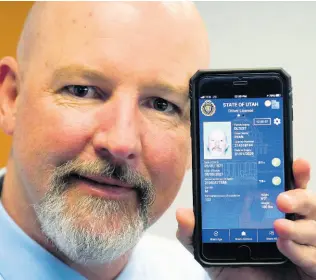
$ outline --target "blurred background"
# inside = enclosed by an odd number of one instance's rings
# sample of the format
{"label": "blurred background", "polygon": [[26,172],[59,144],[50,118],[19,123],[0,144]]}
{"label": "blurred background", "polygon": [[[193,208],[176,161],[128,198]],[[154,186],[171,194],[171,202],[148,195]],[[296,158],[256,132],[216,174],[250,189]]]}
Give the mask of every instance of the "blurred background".
{"label": "blurred background", "polygon": [[[294,105],[294,158],[302,157],[310,161],[312,166],[316,166],[316,110],[314,106],[316,102],[316,94],[315,90],[316,72],[315,68],[316,62],[316,2],[243,2],[212,1],[208,2],[196,2],[197,7],[205,21],[208,31],[211,44],[211,55],[210,68],[282,67],[292,76]],[[0,57],[7,55],[15,55],[15,49],[22,26],[32,2],[0,2]],[[149,231],[174,240],[177,227],[174,213],[178,207],[192,207],[192,199],[191,172],[188,172],[184,180],[183,185],[176,200],[166,213]],[[0,166],[5,166],[10,149],[11,139],[0,131]],[[312,179],[310,187],[316,191],[315,173],[312,168]]]}

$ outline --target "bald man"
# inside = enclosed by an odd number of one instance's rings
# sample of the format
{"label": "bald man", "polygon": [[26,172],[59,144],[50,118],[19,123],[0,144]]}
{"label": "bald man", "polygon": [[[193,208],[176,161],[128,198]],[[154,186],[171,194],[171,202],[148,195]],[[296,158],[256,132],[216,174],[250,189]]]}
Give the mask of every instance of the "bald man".
{"label": "bald man", "polygon": [[208,140],[206,154],[205,158],[208,159],[218,159],[231,158],[230,154],[227,154],[227,153],[229,146],[227,136],[224,131],[220,130],[221,129],[212,130],[208,137]]}
{"label": "bald man", "polygon": [[[200,17],[191,3],[129,2],[47,2],[34,5],[25,24],[18,47],[16,58],[6,57],[0,61],[0,124],[4,132],[13,138],[12,149],[6,168],[1,174],[0,235],[0,278],[7,280],[100,279],[104,280],[179,279],[219,279],[267,279],[266,276],[285,275],[283,268],[274,269],[204,270],[180,244],[143,234],[147,229],[160,218],[176,197],[185,173],[190,166],[190,132],[188,80],[198,68],[206,68],[209,60],[209,49],[206,30]],[[285,211],[296,212],[307,217],[298,228],[292,222],[281,220],[276,226],[281,237],[278,244],[281,251],[302,268],[291,266],[291,275],[315,274],[315,239],[311,233],[315,226],[313,214],[316,208],[309,194],[303,188],[280,196],[279,207]],[[191,209],[177,211],[179,226],[177,237],[190,250],[194,219]],[[306,187],[309,175],[309,166],[300,160],[294,167],[298,188]]]}

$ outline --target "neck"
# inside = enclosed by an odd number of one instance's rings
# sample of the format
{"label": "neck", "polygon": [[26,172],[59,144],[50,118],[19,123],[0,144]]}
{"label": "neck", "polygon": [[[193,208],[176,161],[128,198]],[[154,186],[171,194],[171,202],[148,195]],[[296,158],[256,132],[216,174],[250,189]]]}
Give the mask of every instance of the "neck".
{"label": "neck", "polygon": [[[7,166],[7,170],[4,181],[1,196],[1,201],[8,214],[21,229],[31,238],[53,255],[88,279],[95,280],[113,280],[119,275],[126,265],[130,254],[129,253],[110,263],[99,265],[82,265],[71,262],[67,257],[61,254],[56,249],[47,239],[40,229],[33,207],[31,207],[32,202],[27,191],[27,186],[24,186],[17,173],[14,167],[15,167],[11,159],[10,159]],[[30,221],[35,221],[31,223]]]}
{"label": "neck", "polygon": [[109,264],[84,266],[72,263],[69,263],[70,268],[71,267],[80,273],[88,279],[91,280],[113,280],[117,278],[122,271],[126,265],[128,261],[128,255],[125,256]]}

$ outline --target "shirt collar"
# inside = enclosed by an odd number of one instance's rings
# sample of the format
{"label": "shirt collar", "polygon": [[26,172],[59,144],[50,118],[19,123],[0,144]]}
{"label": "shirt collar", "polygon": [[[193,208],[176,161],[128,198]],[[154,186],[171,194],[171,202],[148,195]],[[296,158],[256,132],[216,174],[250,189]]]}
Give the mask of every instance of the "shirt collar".
{"label": "shirt collar", "polygon": [[[1,202],[0,203],[0,226],[1,230],[0,235],[0,275],[5,279],[14,279],[53,280],[57,279],[82,280],[87,279],[55,257],[27,235],[13,220],[6,211]],[[5,173],[5,169],[0,169],[0,190],[1,192],[3,180]]]}

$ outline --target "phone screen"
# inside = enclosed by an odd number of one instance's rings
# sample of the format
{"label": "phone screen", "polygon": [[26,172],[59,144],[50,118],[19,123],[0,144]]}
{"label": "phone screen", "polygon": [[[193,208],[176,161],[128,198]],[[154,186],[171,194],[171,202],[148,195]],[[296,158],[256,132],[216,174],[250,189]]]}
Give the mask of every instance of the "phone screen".
{"label": "phone screen", "polygon": [[251,95],[233,91],[223,96],[223,95],[211,90],[199,98],[200,165],[202,227],[202,243],[239,243],[276,242],[277,235],[273,227],[274,220],[286,217],[276,206],[276,198],[285,189],[284,158],[284,120],[282,87],[278,90],[257,93],[253,90]]}

